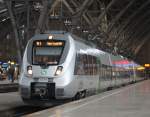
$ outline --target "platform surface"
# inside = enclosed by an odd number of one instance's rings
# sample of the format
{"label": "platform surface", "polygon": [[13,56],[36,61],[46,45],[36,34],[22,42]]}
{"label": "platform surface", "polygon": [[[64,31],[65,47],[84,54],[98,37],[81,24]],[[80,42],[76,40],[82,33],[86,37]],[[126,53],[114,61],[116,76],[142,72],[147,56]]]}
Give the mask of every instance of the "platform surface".
{"label": "platform surface", "polygon": [[[7,110],[18,107],[19,106],[25,105],[21,99],[20,94],[19,96],[19,92],[11,92],[7,93],[0,93],[0,113],[1,111],[3,111]],[[1,117],[1,112],[0,115],[0,117]]]}
{"label": "platform surface", "polygon": [[147,80],[142,82],[131,85],[118,89],[106,92],[93,96],[77,101],[76,101],[53,108],[44,110],[45,111],[40,111],[26,116],[29,117],[150,117],[150,80]]}
{"label": "platform surface", "polygon": [[12,82],[7,79],[5,80],[0,80],[0,93],[3,93],[14,92],[18,91],[18,80],[14,80],[14,82]]}

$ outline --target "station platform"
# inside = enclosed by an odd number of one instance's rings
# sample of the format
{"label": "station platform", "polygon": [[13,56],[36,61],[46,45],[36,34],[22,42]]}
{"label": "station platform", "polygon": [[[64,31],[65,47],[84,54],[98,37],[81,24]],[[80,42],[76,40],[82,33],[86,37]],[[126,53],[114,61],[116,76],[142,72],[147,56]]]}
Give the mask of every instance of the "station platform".
{"label": "station platform", "polygon": [[18,80],[14,80],[13,84],[11,81],[7,80],[0,80],[0,93],[2,93],[13,92],[18,91]]}
{"label": "station platform", "polygon": [[25,116],[28,117],[150,117],[150,80],[146,80],[141,82],[130,85],[117,89],[109,91],[92,96],[88,97],[87,98],[72,102],[59,106],[41,111],[27,115]]}

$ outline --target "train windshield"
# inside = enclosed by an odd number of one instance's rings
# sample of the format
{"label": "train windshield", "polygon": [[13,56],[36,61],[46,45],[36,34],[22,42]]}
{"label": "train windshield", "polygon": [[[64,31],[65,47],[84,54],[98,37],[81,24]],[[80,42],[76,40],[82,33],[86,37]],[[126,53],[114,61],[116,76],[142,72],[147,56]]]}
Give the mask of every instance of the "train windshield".
{"label": "train windshield", "polygon": [[32,53],[33,57],[32,55],[33,64],[37,65],[41,64],[39,65],[58,65],[64,48],[64,42],[62,41],[35,41],[33,44],[33,55]]}

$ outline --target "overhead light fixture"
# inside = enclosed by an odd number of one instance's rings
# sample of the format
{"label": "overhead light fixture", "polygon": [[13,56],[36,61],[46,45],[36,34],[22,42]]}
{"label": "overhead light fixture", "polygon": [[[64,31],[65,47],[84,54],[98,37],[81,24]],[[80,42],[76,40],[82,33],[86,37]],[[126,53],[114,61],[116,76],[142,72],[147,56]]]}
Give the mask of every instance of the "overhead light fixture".
{"label": "overhead light fixture", "polygon": [[143,66],[147,67],[150,67],[150,64],[146,64]]}

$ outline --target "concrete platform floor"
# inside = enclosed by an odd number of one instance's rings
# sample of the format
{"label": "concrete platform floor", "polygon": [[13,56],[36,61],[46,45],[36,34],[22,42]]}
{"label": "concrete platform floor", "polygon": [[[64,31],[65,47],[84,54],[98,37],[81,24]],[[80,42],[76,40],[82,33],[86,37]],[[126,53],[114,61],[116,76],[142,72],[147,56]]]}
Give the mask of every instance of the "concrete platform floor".
{"label": "concrete platform floor", "polygon": [[18,91],[18,80],[14,80],[13,84],[11,81],[10,81],[6,79],[7,80],[0,80],[0,93],[14,92]]}
{"label": "concrete platform floor", "polygon": [[76,101],[66,104],[54,108],[43,110],[45,111],[40,111],[26,116],[29,117],[150,117],[150,80],[147,80],[142,82],[131,85],[118,89],[102,93],[98,95],[89,97],[78,101]]}
{"label": "concrete platform floor", "polygon": [[[16,107],[25,105],[21,99],[18,92],[11,92],[7,93],[0,93],[0,113],[1,111],[3,111],[8,110],[12,108],[16,108]],[[1,112],[0,115],[0,117],[1,117]]]}

